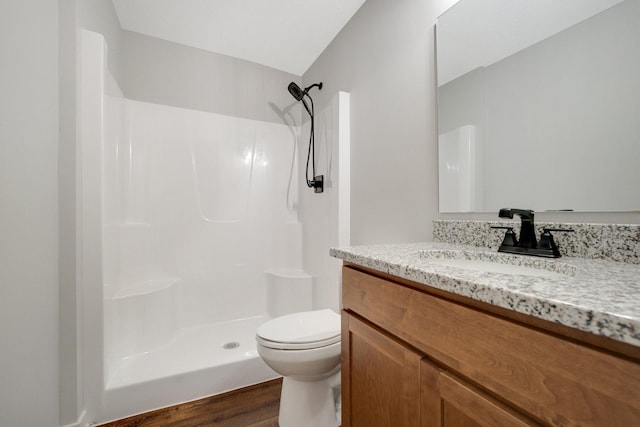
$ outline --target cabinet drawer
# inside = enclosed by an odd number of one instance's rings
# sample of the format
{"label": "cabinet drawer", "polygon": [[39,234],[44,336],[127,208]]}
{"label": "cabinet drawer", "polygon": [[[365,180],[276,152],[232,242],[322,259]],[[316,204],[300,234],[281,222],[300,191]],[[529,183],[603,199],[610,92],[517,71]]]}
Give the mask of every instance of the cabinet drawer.
{"label": "cabinet drawer", "polygon": [[621,426],[640,425],[640,367],[638,363],[561,338],[542,331],[387,280],[346,267],[343,272],[343,304],[345,309],[356,313],[413,346],[434,360],[521,410],[550,425],[573,426]]}

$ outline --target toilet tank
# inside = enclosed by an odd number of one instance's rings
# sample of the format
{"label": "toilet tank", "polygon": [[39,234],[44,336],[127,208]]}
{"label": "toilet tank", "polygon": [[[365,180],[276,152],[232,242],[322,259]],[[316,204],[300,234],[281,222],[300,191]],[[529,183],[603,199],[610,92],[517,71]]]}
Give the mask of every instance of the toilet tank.
{"label": "toilet tank", "polygon": [[267,311],[270,317],[276,317],[297,312],[308,311],[312,310],[313,280],[312,276],[302,270],[269,270],[265,272],[266,276],[267,296]]}

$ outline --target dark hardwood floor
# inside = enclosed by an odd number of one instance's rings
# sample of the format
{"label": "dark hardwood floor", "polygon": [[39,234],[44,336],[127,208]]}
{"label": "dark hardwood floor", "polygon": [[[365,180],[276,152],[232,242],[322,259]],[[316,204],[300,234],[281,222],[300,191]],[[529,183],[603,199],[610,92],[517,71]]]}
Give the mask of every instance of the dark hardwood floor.
{"label": "dark hardwood floor", "polygon": [[105,427],[157,427],[161,426],[192,427],[218,426],[225,427],[278,427],[278,416],[280,395],[282,384],[282,379],[274,380],[206,398],[169,407],[115,421],[101,425]]}

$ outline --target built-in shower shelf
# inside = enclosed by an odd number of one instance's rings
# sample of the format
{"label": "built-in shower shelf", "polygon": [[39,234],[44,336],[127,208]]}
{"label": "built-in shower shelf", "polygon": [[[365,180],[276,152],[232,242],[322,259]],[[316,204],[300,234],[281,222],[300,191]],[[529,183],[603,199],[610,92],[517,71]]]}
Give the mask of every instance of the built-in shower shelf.
{"label": "built-in shower shelf", "polygon": [[294,312],[298,312],[311,310],[313,306],[312,300],[313,296],[313,277],[305,271],[300,269],[274,269],[265,271],[267,291],[267,310],[270,316],[275,317]]}
{"label": "built-in shower shelf", "polygon": [[310,279],[313,277],[309,273],[304,270],[298,269],[271,269],[265,271],[265,274],[270,275],[276,277],[291,279]]}
{"label": "built-in shower shelf", "polygon": [[109,355],[109,370],[117,365],[116,360],[129,359],[161,347],[172,340],[178,335],[180,328],[179,304],[180,300],[180,279],[173,277],[165,277],[121,284],[112,297],[105,299],[105,324],[106,350]]}
{"label": "built-in shower shelf", "polygon": [[208,223],[215,224],[237,224],[241,222],[241,220],[239,219],[212,219],[202,214],[201,213],[201,218]]}
{"label": "built-in shower shelf", "polygon": [[179,283],[181,279],[172,277],[173,278],[168,278],[150,279],[123,286],[113,295],[112,299],[120,299],[150,294],[155,292],[159,292],[167,289],[175,284]]}
{"label": "built-in shower shelf", "polygon": [[120,227],[125,228],[146,227],[151,227],[151,223],[145,222],[137,222],[133,221],[131,222],[114,222],[106,223],[105,222],[104,227]]}

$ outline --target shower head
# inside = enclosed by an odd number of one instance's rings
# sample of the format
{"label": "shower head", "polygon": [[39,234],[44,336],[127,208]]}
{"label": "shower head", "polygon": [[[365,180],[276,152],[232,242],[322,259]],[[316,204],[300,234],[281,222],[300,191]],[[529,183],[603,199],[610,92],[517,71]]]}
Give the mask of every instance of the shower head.
{"label": "shower head", "polygon": [[303,90],[294,82],[292,82],[288,85],[288,89],[291,94],[297,101],[301,101],[305,95],[307,95],[309,90],[312,88],[317,86],[320,89],[322,89],[322,82],[314,84],[308,87]]}
{"label": "shower head", "polygon": [[294,82],[291,82],[288,87],[288,89],[292,96],[298,101],[302,100],[305,94],[301,88]]}
{"label": "shower head", "polygon": [[[288,86],[288,90],[297,101],[301,101],[310,118],[311,126],[309,142],[309,147],[307,155],[307,162],[305,172],[306,183],[308,187],[313,188],[315,193],[322,193],[324,188],[324,175],[315,176],[315,155],[314,122],[314,113],[313,100],[308,93],[314,86],[321,90],[323,85],[322,82],[313,84],[302,90],[295,82],[291,82]],[[312,156],[313,156],[312,167],[312,180],[309,179],[309,164]],[[309,98],[311,109],[304,99],[306,95]]]}

